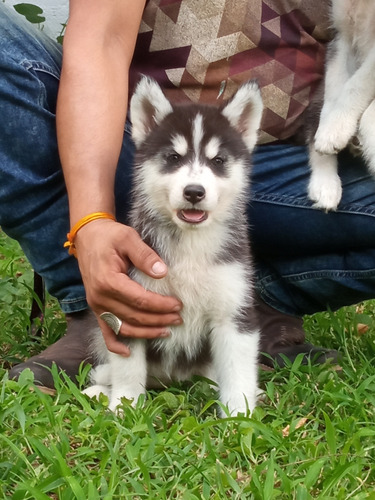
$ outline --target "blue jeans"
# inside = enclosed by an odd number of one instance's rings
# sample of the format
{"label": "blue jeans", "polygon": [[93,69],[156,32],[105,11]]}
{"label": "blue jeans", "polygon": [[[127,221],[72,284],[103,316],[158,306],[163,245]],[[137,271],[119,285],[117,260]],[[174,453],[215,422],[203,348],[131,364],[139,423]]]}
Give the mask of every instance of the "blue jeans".
{"label": "blue jeans", "polygon": [[[252,191],[248,212],[257,276],[256,287],[263,300],[281,311],[295,315],[311,314],[329,307],[333,309],[375,297],[375,183],[360,160],[355,159],[344,153],[340,155],[341,174],[344,186],[342,202],[337,212],[328,214],[314,209],[306,194],[309,173],[307,153],[305,147],[291,145],[264,145],[257,148],[253,157]],[[63,247],[69,227],[68,202],[57,148],[55,128],[55,107],[61,63],[61,50],[59,46],[0,3],[0,225],[7,234],[19,242],[34,269],[44,278],[48,291],[59,300],[62,310],[67,313],[85,309],[87,305],[84,290],[77,263]],[[116,214],[119,221],[125,222],[129,204],[129,191],[134,148],[130,139],[130,129],[127,125],[116,177]]]}

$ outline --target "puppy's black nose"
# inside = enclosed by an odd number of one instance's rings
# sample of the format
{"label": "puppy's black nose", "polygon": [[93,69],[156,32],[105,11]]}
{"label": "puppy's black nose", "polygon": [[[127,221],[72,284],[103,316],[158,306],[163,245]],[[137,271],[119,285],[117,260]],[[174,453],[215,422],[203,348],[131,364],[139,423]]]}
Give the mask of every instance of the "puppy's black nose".
{"label": "puppy's black nose", "polygon": [[202,200],[205,196],[205,191],[204,187],[200,185],[193,184],[185,187],[183,193],[185,199],[193,204],[197,203]]}

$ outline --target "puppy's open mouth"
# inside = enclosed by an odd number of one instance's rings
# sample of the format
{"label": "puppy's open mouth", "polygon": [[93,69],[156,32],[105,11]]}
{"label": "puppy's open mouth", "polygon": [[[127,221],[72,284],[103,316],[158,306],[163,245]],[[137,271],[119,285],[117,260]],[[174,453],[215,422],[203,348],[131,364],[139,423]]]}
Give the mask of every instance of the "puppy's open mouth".
{"label": "puppy's open mouth", "polygon": [[182,209],[177,212],[177,214],[178,218],[187,223],[194,224],[198,224],[206,220],[208,216],[208,214],[206,211],[194,209]]}

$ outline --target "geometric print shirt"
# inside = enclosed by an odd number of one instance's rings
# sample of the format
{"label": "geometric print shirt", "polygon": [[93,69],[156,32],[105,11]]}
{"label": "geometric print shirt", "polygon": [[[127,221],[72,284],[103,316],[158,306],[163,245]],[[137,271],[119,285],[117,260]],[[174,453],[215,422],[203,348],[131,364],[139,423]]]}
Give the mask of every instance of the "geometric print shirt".
{"label": "geometric print shirt", "polygon": [[290,139],[301,127],[304,113],[324,73],[324,60],[326,43],[331,39],[332,33],[329,28],[329,2],[325,0],[149,0],[146,4],[130,71],[130,93],[142,73],[156,79],[172,102],[190,101],[210,103],[219,103],[231,96],[242,83],[250,79],[256,79],[260,86],[265,108],[262,121],[259,142],[266,143]]}

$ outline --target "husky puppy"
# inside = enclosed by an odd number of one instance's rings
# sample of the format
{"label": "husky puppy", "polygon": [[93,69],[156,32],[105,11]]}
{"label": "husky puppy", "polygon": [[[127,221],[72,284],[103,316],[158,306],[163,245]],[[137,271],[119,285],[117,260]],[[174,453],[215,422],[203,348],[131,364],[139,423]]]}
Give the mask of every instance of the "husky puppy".
{"label": "husky puppy", "polygon": [[255,146],[262,113],[262,102],[258,86],[254,81],[244,84],[231,99],[220,108],[194,104],[173,106],[155,81],[144,76],[136,88],[130,107],[134,141],[137,147],[135,162],[133,200],[131,224],[141,236],[160,256],[168,266],[168,275],[158,281],[133,268],[130,275],[147,289],[161,294],[178,296],[183,304],[183,325],[170,328],[170,336],[162,339],[146,340],[133,339],[122,340],[130,345],[131,355],[127,358],[108,352],[99,331],[95,342],[97,354],[103,364],[93,371],[92,378],[95,385],[85,391],[92,396],[103,392],[109,396],[111,410],[116,409],[123,397],[136,401],[156,379],[164,383],[189,379],[193,374],[205,376],[218,383],[221,400],[232,413],[251,411],[257,402],[257,364],[259,332],[254,315],[252,277],[253,273],[249,248],[246,215],[251,152]]}
{"label": "husky puppy", "polygon": [[311,176],[308,190],[310,198],[315,202],[315,206],[327,210],[335,210],[340,202],[342,193],[341,182],[337,172],[337,153],[343,149],[353,140],[353,144],[363,155],[371,172],[375,174],[375,6],[374,0],[332,0],[332,22],[337,34],[328,50],[324,88],[324,100],[320,115],[319,127],[313,126],[308,138],[310,152]]}

